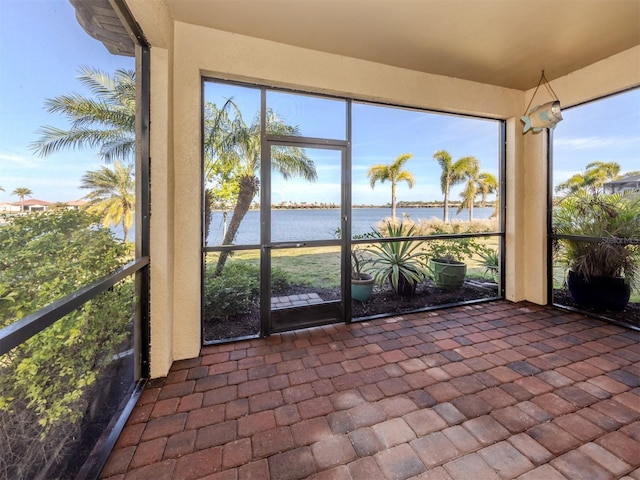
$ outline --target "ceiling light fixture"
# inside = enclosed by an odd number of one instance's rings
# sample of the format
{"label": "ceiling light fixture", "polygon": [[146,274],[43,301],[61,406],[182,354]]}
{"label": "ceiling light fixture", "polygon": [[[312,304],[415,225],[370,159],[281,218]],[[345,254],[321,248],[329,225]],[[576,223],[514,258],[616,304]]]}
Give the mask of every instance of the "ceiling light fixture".
{"label": "ceiling light fixture", "polygon": [[[524,123],[523,135],[531,129],[535,134],[546,128],[554,129],[557,123],[562,120],[560,101],[550,85],[544,74],[544,70],[542,70],[541,78],[525,111],[525,114],[520,118]],[[553,96],[554,100],[541,105],[536,106],[530,110],[528,110],[540,86],[543,82],[549,93]]]}

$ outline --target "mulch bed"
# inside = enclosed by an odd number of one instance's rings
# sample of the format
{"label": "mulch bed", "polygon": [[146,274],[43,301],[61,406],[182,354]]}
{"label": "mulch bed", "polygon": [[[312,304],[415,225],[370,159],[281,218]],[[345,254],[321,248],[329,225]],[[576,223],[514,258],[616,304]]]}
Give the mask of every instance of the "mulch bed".
{"label": "mulch bed", "polygon": [[[435,287],[431,282],[427,281],[418,286],[415,294],[411,297],[402,297],[394,293],[388,285],[381,287],[375,287],[371,299],[366,302],[352,301],[352,318],[357,319],[380,315],[394,315],[441,305],[446,305],[482,299],[498,297],[498,286],[494,283],[484,283],[473,281],[467,282],[459,289],[448,290]],[[250,313],[242,317],[225,321],[212,319],[205,319],[204,326],[204,342],[210,342],[258,335],[260,330],[259,306],[255,305]],[[340,295],[339,289],[320,289],[316,287],[296,286],[277,292],[277,296],[286,296],[307,293],[317,293],[324,300],[331,300],[338,299]]]}
{"label": "mulch bed", "polygon": [[574,302],[568,290],[559,289],[554,291],[553,298],[554,305],[555,304],[579,310],[589,315],[607,320],[611,320],[617,323],[640,328],[640,303],[628,303],[624,310],[620,311],[614,311],[608,310],[604,311],[600,311],[580,306]]}
{"label": "mulch bed", "polygon": [[417,286],[415,295],[411,297],[401,297],[394,293],[387,284],[382,288],[376,287],[370,300],[366,302],[352,301],[352,315],[353,319],[385,314],[400,314],[416,310],[489,298],[494,298],[498,296],[498,286],[494,283],[467,282],[459,289],[445,289],[437,288],[430,280]]}

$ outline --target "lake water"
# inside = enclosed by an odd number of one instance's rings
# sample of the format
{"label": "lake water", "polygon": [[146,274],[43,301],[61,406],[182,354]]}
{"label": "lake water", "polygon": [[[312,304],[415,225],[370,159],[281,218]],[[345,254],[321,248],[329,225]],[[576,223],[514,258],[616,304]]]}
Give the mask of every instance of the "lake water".
{"label": "lake water", "polygon": [[[340,211],[336,209],[294,209],[290,210],[273,210],[272,215],[272,241],[279,242],[306,240],[322,240],[335,239],[337,230],[340,226]],[[352,210],[352,235],[358,235],[370,232],[372,227],[384,219],[390,217],[390,208],[358,208]],[[234,243],[238,245],[260,244],[260,211],[248,211],[241,224]],[[397,208],[397,214],[400,219],[407,216],[416,222],[421,219],[443,218],[443,208],[426,208]],[[216,211],[212,213],[209,237],[206,241],[208,246],[220,245],[222,241],[223,219],[222,212]],[[494,212],[493,206],[484,208],[474,208],[474,219],[488,219]],[[450,208],[450,215],[452,219],[468,220],[468,209],[456,214],[456,208]],[[228,216],[230,221],[231,211]]]}

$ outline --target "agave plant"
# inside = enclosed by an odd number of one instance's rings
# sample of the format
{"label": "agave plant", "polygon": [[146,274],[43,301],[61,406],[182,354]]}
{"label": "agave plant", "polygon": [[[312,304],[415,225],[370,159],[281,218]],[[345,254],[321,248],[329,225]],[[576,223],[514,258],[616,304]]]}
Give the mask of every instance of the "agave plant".
{"label": "agave plant", "polygon": [[[388,280],[396,293],[403,294],[404,286],[408,287],[404,294],[410,295],[414,291],[417,284],[426,278],[428,270],[424,263],[424,255],[422,248],[424,242],[419,240],[404,240],[378,242],[367,248],[367,252],[371,255],[369,270],[373,275],[376,282],[381,285]],[[398,224],[387,222],[382,231],[373,228],[372,238],[377,239],[410,237],[416,235],[416,225],[405,227],[402,222]]]}
{"label": "agave plant", "polygon": [[485,274],[490,275],[493,280],[496,281],[498,277],[499,273],[500,261],[500,255],[497,249],[486,248],[481,252],[479,254],[481,259],[480,263],[485,269]]}

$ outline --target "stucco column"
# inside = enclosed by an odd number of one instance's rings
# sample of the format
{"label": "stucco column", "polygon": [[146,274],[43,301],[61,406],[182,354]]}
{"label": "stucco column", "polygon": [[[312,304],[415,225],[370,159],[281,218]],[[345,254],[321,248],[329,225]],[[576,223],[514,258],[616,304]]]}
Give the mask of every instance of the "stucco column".
{"label": "stucco column", "polygon": [[524,233],[523,258],[525,273],[523,285],[525,299],[538,304],[547,304],[547,199],[548,157],[548,134],[546,130],[538,133],[529,132],[524,137],[524,204],[526,220],[524,224]]}
{"label": "stucco column", "polygon": [[506,298],[512,301],[528,300],[540,304],[546,304],[546,256],[547,250],[546,246],[547,152],[547,132],[522,134],[522,124],[518,118],[512,118],[507,121],[506,178],[507,183],[506,202],[506,248],[505,275],[506,279],[505,292]]}
{"label": "stucco column", "polygon": [[170,75],[171,67],[169,50],[153,47],[150,51],[151,78],[150,83],[150,108],[151,126],[150,130],[151,182],[150,253],[151,262],[150,267],[151,286],[150,291],[151,344],[150,349],[151,378],[165,376],[169,370],[173,359],[173,336],[174,248],[173,234],[174,226],[174,193],[171,123],[172,111]]}
{"label": "stucco column", "polygon": [[524,243],[523,237],[524,233],[522,226],[524,215],[524,205],[522,192],[524,191],[524,164],[522,160],[524,141],[518,133],[517,119],[509,118],[506,125],[506,188],[505,201],[506,205],[505,216],[505,262],[503,266],[505,273],[505,297],[512,301],[518,301],[523,299],[523,292],[524,264],[522,260],[522,255]]}
{"label": "stucco column", "polygon": [[173,128],[174,184],[174,213],[173,236],[174,246],[173,299],[173,360],[196,357],[200,354],[201,342],[202,214],[202,163],[201,154],[202,82],[199,66],[192,56],[201,50],[192,48],[197,42],[185,42],[181,36],[176,35],[174,45],[173,92],[173,107],[172,124]]}

